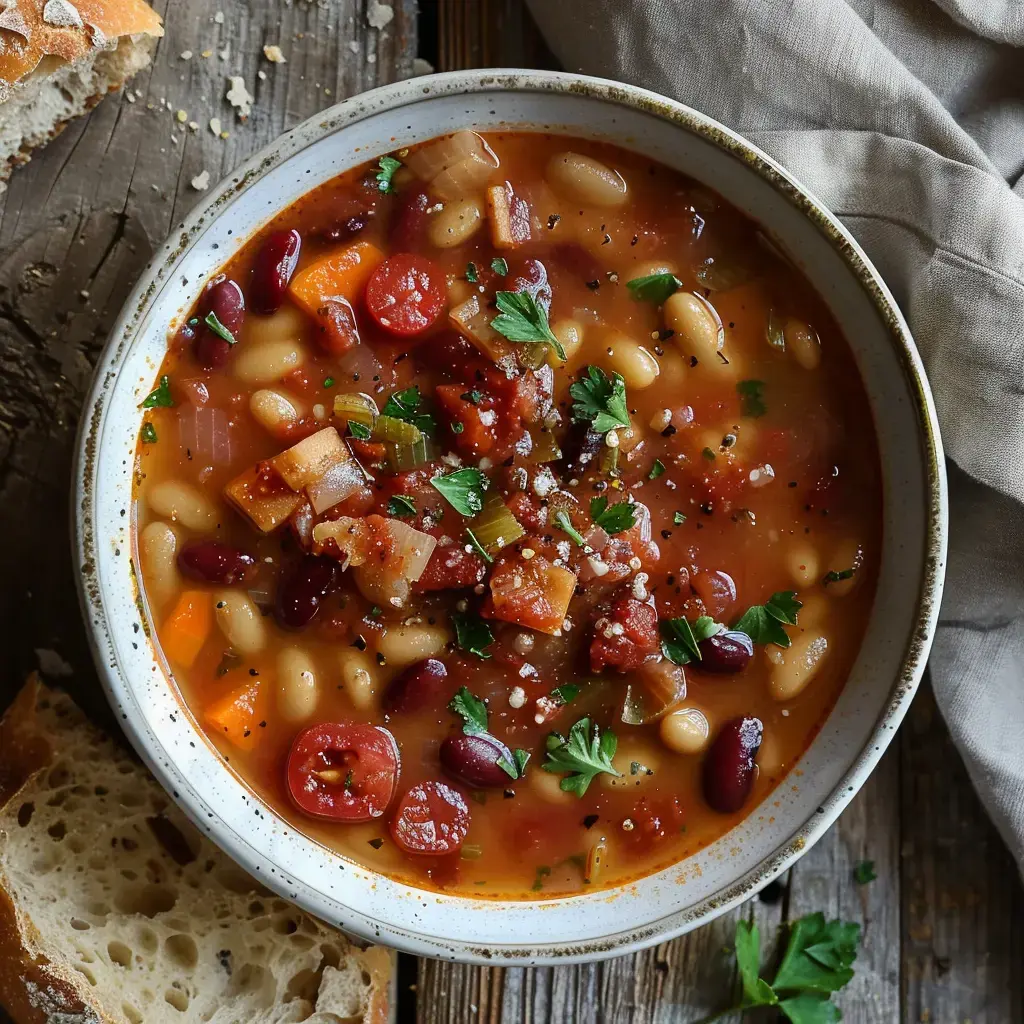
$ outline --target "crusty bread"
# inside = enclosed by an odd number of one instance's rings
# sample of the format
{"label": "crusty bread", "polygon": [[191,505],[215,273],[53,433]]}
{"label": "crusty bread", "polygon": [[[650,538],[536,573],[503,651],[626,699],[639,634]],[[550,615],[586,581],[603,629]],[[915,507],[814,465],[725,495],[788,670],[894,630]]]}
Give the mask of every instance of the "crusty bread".
{"label": "crusty bread", "polygon": [[143,0],[0,0],[0,178],[7,178],[12,167],[29,159],[30,150],[56,135],[68,121],[93,107],[110,90],[120,88],[125,81],[148,64],[155,41],[162,33],[160,18]]}
{"label": "crusty bread", "polygon": [[146,770],[129,754],[92,727],[70,699],[30,680],[0,726],[0,1000],[17,1024],[255,1024],[385,1022],[392,957],[383,948],[357,949],[338,933],[260,887],[187,821]]}

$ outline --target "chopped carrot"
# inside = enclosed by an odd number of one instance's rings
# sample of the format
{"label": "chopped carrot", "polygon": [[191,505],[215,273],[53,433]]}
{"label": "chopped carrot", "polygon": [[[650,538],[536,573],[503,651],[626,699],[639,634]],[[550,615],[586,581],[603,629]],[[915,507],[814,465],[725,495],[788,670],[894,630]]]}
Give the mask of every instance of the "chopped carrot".
{"label": "chopped carrot", "polygon": [[184,667],[191,667],[210,633],[213,624],[212,593],[200,590],[190,590],[182,593],[175,607],[166,621],[160,634],[161,646],[168,659]]}
{"label": "chopped carrot", "polygon": [[373,271],[384,258],[384,254],[369,242],[360,241],[335,251],[295,274],[290,285],[290,292],[294,300],[312,316],[317,316],[319,310],[329,302],[342,300],[352,304],[359,297]]}
{"label": "chopped carrot", "polygon": [[208,705],[203,714],[203,722],[214,734],[223,736],[234,745],[243,748],[252,745],[261,731],[259,727],[260,680],[254,680],[235,689]]}

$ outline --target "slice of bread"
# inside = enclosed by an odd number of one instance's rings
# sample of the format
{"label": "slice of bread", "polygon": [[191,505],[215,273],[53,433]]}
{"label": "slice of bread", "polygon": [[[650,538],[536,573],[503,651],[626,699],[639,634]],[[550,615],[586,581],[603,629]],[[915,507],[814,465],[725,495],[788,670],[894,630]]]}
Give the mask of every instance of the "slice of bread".
{"label": "slice of bread", "polygon": [[156,38],[163,34],[159,16],[142,0],[0,0],[0,179],[6,179],[15,165],[28,161],[31,150],[57,135],[69,120],[89,110],[110,90],[119,89],[128,78],[149,64]]}
{"label": "slice of bread", "polygon": [[380,947],[360,950],[339,933],[265,890],[195,829],[135,758],[91,726],[71,700],[30,680],[0,725],[0,1000],[17,1024],[289,1024],[339,1024],[346,1021],[385,1024],[392,956]]}

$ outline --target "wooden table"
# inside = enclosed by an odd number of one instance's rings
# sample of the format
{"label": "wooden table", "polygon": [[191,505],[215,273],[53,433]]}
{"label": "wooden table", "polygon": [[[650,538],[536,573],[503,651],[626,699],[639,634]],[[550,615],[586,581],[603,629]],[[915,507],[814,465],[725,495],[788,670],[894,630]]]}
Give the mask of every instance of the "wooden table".
{"label": "wooden table", "polygon": [[[0,706],[6,703],[38,660],[37,649],[57,652],[75,671],[66,684],[96,717],[111,723],[96,682],[77,605],[67,537],[68,485],[75,427],[90,371],[141,266],[200,196],[189,182],[206,169],[214,182],[284,130],[345,96],[412,74],[417,53],[442,69],[481,66],[551,66],[551,59],[518,0],[423,0],[389,0],[394,19],[382,30],[369,27],[365,0],[156,0],[167,28],[152,70],[73,125],[14,177],[0,201],[0,599],[4,657],[0,667]],[[738,917],[755,918],[768,935],[781,923],[815,909],[863,923],[865,939],[855,979],[839,998],[848,1024],[932,1021],[947,1024],[1006,1024],[1024,1019],[1024,895],[1014,866],[974,795],[926,686],[899,735],[866,787],[828,835],[780,881],[738,910],[689,936],[636,955],[589,966],[532,970],[464,967],[402,958],[400,1018],[431,1024],[450,1022],[678,1022],[684,1024],[723,1004],[734,982],[728,947]],[[241,74],[257,99],[249,121],[240,124],[224,98],[228,74]],[[874,860],[878,879],[856,886],[851,868],[862,859]],[[262,56],[265,44],[280,44],[288,63],[274,65]],[[219,139],[207,125],[216,115],[230,135]]]}

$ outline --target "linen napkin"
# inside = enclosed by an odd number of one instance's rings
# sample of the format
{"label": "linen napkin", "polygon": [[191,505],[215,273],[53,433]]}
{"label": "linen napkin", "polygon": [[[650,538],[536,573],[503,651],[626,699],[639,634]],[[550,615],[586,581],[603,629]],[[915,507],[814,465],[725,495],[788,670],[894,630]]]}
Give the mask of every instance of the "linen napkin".
{"label": "linen napkin", "polygon": [[787,167],[847,224],[884,276],[909,322],[928,369],[950,465],[951,540],[945,596],[930,668],[937,700],[979,794],[1024,871],[1024,495],[1024,2],[1013,0],[527,0],[547,41],[566,69],[628,82],[677,98],[740,132]]}

